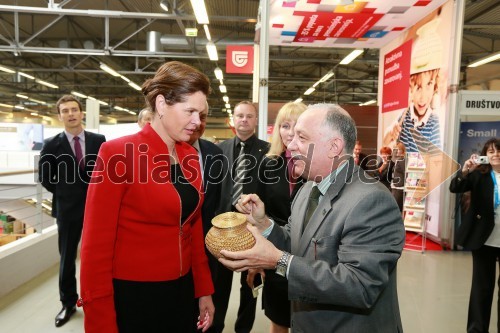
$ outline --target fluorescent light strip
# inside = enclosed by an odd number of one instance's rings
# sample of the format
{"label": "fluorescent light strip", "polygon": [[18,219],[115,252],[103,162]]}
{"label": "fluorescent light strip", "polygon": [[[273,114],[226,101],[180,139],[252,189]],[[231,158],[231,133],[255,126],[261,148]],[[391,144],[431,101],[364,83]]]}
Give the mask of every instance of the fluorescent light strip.
{"label": "fluorescent light strip", "polygon": [[56,85],[39,79],[36,79],[37,84],[38,83],[54,89],[58,89],[60,87]]}
{"label": "fluorescent light strip", "polygon": [[325,82],[333,76],[334,74],[333,72],[329,72],[323,76],[323,77],[318,81],[322,83]]}
{"label": "fluorescent light strip", "polygon": [[12,74],[16,73],[15,72],[15,71],[6,67],[2,66],[0,66],[0,71],[2,71]]}
{"label": "fluorescent light strip", "polygon": [[97,100],[99,104],[106,106],[109,105],[108,103],[100,100]]}
{"label": "fluorescent light strip", "polygon": [[26,108],[24,106],[20,105],[15,105],[14,108],[17,109],[23,110]]}
{"label": "fluorescent light strip", "polygon": [[374,104],[378,101],[374,100],[371,100],[369,101],[368,101],[364,103],[359,104],[360,106],[364,106]]}
{"label": "fluorescent light strip", "polygon": [[122,75],[121,74],[121,78],[128,83],[128,82],[132,81],[126,77]]}
{"label": "fluorescent light strip", "polygon": [[309,95],[315,91],[315,89],[316,88],[312,87],[310,88],[304,92],[304,95]]}
{"label": "fluorescent light strip", "polygon": [[28,99],[29,97],[25,95],[21,94],[16,94],[17,97],[25,99]]}
{"label": "fluorescent light strip", "polygon": [[47,103],[43,101],[32,98],[29,98],[29,100],[43,105],[46,105]]}
{"label": "fluorescent light strip", "polygon": [[225,106],[227,109],[230,109],[231,107],[229,103],[226,103]]}
{"label": "fluorescent light strip", "polygon": [[138,91],[140,91],[143,89],[140,86],[135,83],[131,81],[132,82],[128,82],[128,85],[132,87],[134,89]]}
{"label": "fluorescent light strip", "polygon": [[220,85],[219,88],[221,93],[227,93],[227,89],[225,85]]}
{"label": "fluorescent light strip", "polygon": [[85,95],[81,93],[75,91],[71,91],[71,94],[78,97],[82,98],[87,99],[88,96]]}
{"label": "fluorescent light strip", "polygon": [[209,24],[209,21],[207,12],[204,0],[190,0],[196,19],[199,25],[200,24]]}
{"label": "fluorescent light strip", "polygon": [[113,69],[105,64],[104,63],[100,63],[100,67],[102,70],[115,77],[120,77],[121,75]]}
{"label": "fluorescent light strip", "polygon": [[34,80],[35,78],[35,77],[25,73],[21,72],[19,72],[19,75],[23,76],[29,79]]}
{"label": "fluorescent light strip", "polygon": [[218,67],[217,66],[214,70],[214,73],[217,79],[219,80],[223,80],[223,71]]}
{"label": "fluorescent light strip", "polygon": [[3,107],[9,108],[13,108],[15,106],[11,105],[2,103],[0,103],[0,106]]}
{"label": "fluorescent light strip", "polygon": [[471,68],[480,66],[493,61],[500,59],[500,52],[498,52],[496,53],[491,55],[477,60],[468,65],[467,67],[471,67]]}
{"label": "fluorescent light strip", "polygon": [[362,49],[355,49],[343,59],[340,63],[342,65],[347,65],[364,52]]}
{"label": "fluorescent light strip", "polygon": [[223,96],[223,101],[226,103],[230,102],[229,101],[229,97],[226,95]]}
{"label": "fluorescent light strip", "polygon": [[205,24],[204,27],[205,34],[208,41],[211,41],[211,36],[209,30],[208,25]]}
{"label": "fluorescent light strip", "polygon": [[295,103],[299,103],[303,101],[303,99],[302,98],[298,98],[293,102]]}
{"label": "fluorescent light strip", "polygon": [[219,60],[218,59],[218,56],[217,49],[214,43],[212,42],[208,42],[206,45],[207,52],[210,60],[215,61]]}
{"label": "fluorescent light strip", "polygon": [[34,112],[30,113],[32,116],[38,116],[38,113]]}

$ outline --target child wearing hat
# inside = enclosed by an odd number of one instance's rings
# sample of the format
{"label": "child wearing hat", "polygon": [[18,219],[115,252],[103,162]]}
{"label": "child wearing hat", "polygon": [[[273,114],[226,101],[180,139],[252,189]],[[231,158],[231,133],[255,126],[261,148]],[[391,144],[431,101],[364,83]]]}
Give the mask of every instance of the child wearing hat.
{"label": "child wearing hat", "polygon": [[431,152],[437,148],[441,148],[439,119],[435,111],[439,104],[438,86],[442,55],[442,47],[441,40],[435,31],[440,19],[435,19],[422,26],[417,32],[418,37],[413,47],[410,77],[410,102],[409,108],[405,110],[395,123],[389,127],[384,137],[384,142],[399,141],[404,144],[408,152]]}

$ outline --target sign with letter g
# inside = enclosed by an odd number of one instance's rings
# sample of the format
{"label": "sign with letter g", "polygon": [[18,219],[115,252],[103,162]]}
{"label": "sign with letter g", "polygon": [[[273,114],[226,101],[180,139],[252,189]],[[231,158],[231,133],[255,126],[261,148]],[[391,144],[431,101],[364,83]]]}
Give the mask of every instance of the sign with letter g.
{"label": "sign with letter g", "polygon": [[254,51],[253,46],[247,45],[228,45],[226,48],[226,73],[251,74],[253,73]]}

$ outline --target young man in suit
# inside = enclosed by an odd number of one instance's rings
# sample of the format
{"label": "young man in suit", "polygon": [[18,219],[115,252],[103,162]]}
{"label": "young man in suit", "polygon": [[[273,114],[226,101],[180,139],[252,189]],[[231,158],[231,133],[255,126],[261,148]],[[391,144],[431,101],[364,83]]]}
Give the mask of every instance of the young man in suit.
{"label": "young man in suit", "polygon": [[86,196],[90,178],[100,146],[106,140],[103,135],[88,132],[83,129],[82,122],[84,116],[80,101],[71,95],[65,95],[59,99],[56,105],[59,119],[64,125],[64,131],[56,136],[46,139],[40,154],[39,169],[39,180],[46,189],[53,194],[52,206],[52,216],[56,218],[58,229],[58,244],[60,256],[59,283],[59,291],[62,308],[55,318],[56,328],[64,325],[76,311],[76,303],[78,299],[76,276],[76,260],[78,244],[80,240],[82,231]]}
{"label": "young man in suit", "polygon": [[[234,138],[222,142],[219,146],[222,150],[225,157],[225,162],[223,168],[223,176],[221,198],[218,213],[236,211],[234,204],[243,193],[256,193],[258,185],[258,171],[259,165],[269,149],[268,143],[257,138],[254,134],[258,119],[258,112],[255,106],[250,101],[242,101],[235,106],[233,116],[236,134]],[[216,308],[215,317],[211,332],[222,333],[230,295],[232,279],[232,271],[218,263],[217,274],[214,282],[215,290],[213,297],[214,304]],[[255,319],[256,300],[246,282],[247,272],[241,274],[240,303],[234,332],[241,333],[250,333]]]}
{"label": "young man in suit", "polygon": [[294,199],[288,224],[283,227],[276,226],[265,214],[265,207],[256,194],[250,194],[240,199],[236,207],[247,214],[256,243],[252,249],[239,252],[220,251],[224,257],[221,262],[232,269],[242,271],[251,268],[276,269],[277,274],[287,277],[289,285],[288,294],[292,304],[291,328],[295,332],[325,332],[348,333],[356,332],[397,333],[402,331],[397,293],[396,266],[404,245],[405,232],[398,206],[383,185],[364,175],[354,163],[352,155],[356,137],[356,128],[353,120],[345,110],[334,104],[318,104],[310,106],[297,120],[294,138],[288,147],[297,161],[296,170],[308,180]]}

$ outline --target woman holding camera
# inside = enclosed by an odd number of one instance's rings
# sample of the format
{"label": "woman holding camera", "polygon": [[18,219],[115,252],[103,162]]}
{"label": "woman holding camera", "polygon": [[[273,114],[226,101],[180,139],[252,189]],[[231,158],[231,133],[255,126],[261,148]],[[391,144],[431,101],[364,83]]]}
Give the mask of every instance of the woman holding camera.
{"label": "woman holding camera", "polygon": [[[481,152],[481,156],[473,155],[464,163],[463,168],[459,171],[450,184],[450,191],[456,193],[471,192],[471,205],[462,218],[462,222],[457,231],[457,243],[467,249],[472,250],[473,266],[473,273],[468,314],[467,332],[488,332],[495,284],[497,262],[500,258],[500,192],[499,188],[500,180],[500,138],[493,138],[486,142]],[[498,321],[497,328],[500,333],[500,326]]]}

